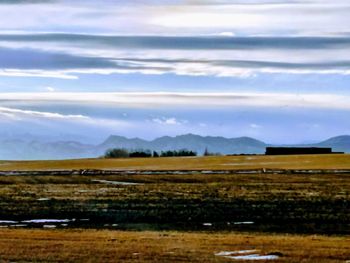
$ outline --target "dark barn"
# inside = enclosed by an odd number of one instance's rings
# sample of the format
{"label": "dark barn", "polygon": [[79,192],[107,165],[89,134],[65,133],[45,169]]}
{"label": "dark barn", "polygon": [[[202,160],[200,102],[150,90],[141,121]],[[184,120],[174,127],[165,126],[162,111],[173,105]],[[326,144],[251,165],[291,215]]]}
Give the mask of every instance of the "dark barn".
{"label": "dark barn", "polygon": [[332,148],[328,148],[310,147],[268,147],[267,146],[265,155],[294,155],[313,154],[333,154],[336,153],[332,151]]}

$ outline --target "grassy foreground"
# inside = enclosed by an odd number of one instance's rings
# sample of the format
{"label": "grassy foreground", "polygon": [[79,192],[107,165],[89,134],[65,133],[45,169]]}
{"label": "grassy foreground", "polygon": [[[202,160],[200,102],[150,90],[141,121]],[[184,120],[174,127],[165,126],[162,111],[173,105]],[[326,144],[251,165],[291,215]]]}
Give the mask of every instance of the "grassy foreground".
{"label": "grassy foreground", "polygon": [[[167,175],[151,174],[130,175],[126,174],[116,175],[77,175],[59,176],[45,175],[41,176],[28,174],[23,176],[0,176],[0,220],[23,221],[42,218],[73,219],[90,219],[82,222],[78,221],[70,222],[69,227],[105,228],[106,225],[118,224],[117,229],[154,229],[201,230],[206,229],[217,230],[303,233],[350,234],[350,174],[225,174]],[[41,227],[37,224],[31,224],[26,227]],[[241,224],[237,222],[253,222],[250,224]]]}
{"label": "grassy foreground", "polygon": [[[21,174],[1,173],[0,181],[0,262],[247,262],[216,254],[221,252],[236,251],[232,256],[249,256],[252,252],[262,257],[274,256],[274,262],[350,262],[350,174],[337,171],[314,173],[288,173],[280,174],[268,173],[233,173],[223,174],[216,170],[254,169],[259,168],[286,169],[350,169],[350,155],[313,155],[309,156],[248,156],[106,160],[102,159],[24,162],[0,162],[0,171],[27,171]],[[212,173],[183,173],[161,174],[152,172],[140,174],[123,173],[106,175],[93,170],[88,174],[80,173],[54,174],[52,170],[69,170],[75,169],[140,170],[173,170],[212,170]],[[53,219],[57,222],[42,223],[31,222],[35,219]],[[34,173],[42,169],[45,173]]]}
{"label": "grassy foreground", "polygon": [[117,159],[88,159],[74,160],[52,161],[0,161],[0,171],[31,170],[53,170],[76,169],[102,169],[141,170],[223,170],[246,169],[264,168],[291,169],[350,169],[350,154],[345,155],[334,154],[330,155],[304,155],[282,156],[266,156],[262,155],[256,156],[233,156],[193,157],[155,158],[139,158]]}
{"label": "grassy foreground", "polygon": [[0,230],[0,262],[7,262],[202,262],[246,262],[238,260],[234,260],[214,255],[223,251],[255,250],[259,254],[264,255],[272,253],[280,256],[275,262],[345,262],[350,259],[350,237],[335,237],[313,236],[244,234],[231,233],[202,233],[154,232],[133,232],[111,231],[81,230]]}

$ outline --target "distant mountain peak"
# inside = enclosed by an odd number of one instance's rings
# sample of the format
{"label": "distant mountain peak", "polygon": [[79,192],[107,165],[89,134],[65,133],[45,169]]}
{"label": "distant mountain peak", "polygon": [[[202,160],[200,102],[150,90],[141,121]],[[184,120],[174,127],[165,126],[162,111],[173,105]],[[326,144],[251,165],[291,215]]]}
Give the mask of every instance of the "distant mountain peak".
{"label": "distant mountain peak", "polygon": [[178,135],[173,137],[169,136],[163,136],[150,141],[144,140],[137,138],[130,139],[120,136],[111,136],[104,142],[100,145],[100,149],[111,148],[144,149],[154,150],[158,151],[186,149],[195,151],[201,154],[206,148],[210,151],[224,154],[255,153],[264,153],[266,144],[265,143],[250,137],[243,137],[231,139],[223,137],[204,136],[188,133],[189,134]]}
{"label": "distant mountain peak", "polygon": [[125,138],[127,137],[116,135],[111,135],[105,140],[108,141],[116,140],[123,139],[123,140],[128,138]]}
{"label": "distant mountain peak", "polygon": [[180,135],[178,135],[174,137],[169,137],[168,135],[168,138],[181,139],[185,138],[189,138],[193,139],[192,138],[198,139],[202,138],[201,139],[205,138],[205,137],[198,135],[190,133],[186,134]]}
{"label": "distant mountain peak", "polygon": [[[167,136],[163,136],[153,140],[145,140],[138,138],[129,138],[117,135],[111,135],[102,143],[98,145],[92,145],[84,144],[70,140],[64,141],[60,140],[47,142],[46,140],[23,140],[23,138],[16,138],[0,140],[0,159],[8,160],[59,159],[84,158],[90,158],[102,156],[106,150],[113,148],[124,148],[134,150],[142,149],[160,151],[186,149],[196,151],[199,155],[203,154],[206,148],[209,152],[225,154],[263,154],[267,145],[263,142],[254,138],[244,136],[236,138],[228,138],[217,136],[203,136],[190,133],[173,137]],[[319,143],[304,145],[315,147],[331,147],[333,151],[346,152],[350,152],[350,135],[342,135],[333,137]]]}
{"label": "distant mountain peak", "polygon": [[340,136],[336,136],[328,139],[320,143],[350,143],[350,135],[338,135]]}
{"label": "distant mountain peak", "polygon": [[342,135],[334,137],[333,137],[321,142],[317,144],[314,144],[315,146],[330,147],[334,150],[332,151],[346,152],[350,152],[350,135]]}

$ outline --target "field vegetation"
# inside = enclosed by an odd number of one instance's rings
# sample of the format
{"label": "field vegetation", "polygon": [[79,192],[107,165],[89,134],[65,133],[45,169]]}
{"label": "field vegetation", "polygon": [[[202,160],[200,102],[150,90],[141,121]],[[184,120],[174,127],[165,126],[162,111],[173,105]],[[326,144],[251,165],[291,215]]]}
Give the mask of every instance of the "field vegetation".
{"label": "field vegetation", "polygon": [[236,233],[220,232],[191,232],[187,233],[175,232],[147,232],[81,230],[36,230],[10,229],[0,230],[0,261],[5,262],[109,262],[240,262],[247,262],[242,260],[234,260],[215,255],[221,252],[250,250],[254,250],[258,253],[264,255],[272,254],[280,256],[272,262],[289,262],[298,263],[302,262],[333,263],[343,263],[350,259],[350,239],[346,237],[304,236],[288,235]]}
{"label": "field vegetation", "polygon": [[113,148],[115,149],[110,149],[105,152],[104,158],[149,158],[154,157],[152,158],[165,157],[178,157],[193,156],[197,156],[197,153],[193,151],[184,149],[182,150],[176,150],[170,151],[172,150],[157,152],[158,151],[144,150],[129,150],[121,148]]}
{"label": "field vegetation", "polygon": [[217,156],[195,157],[191,157],[155,158],[135,158],[113,159],[90,159],[51,161],[0,161],[0,171],[33,170],[95,169],[109,169],[132,170],[221,170],[244,169],[266,168],[289,169],[350,169],[350,154],[332,154],[330,155],[306,155],[274,156],[256,155],[248,156]]}
{"label": "field vegetation", "polygon": [[[350,172],[350,155],[313,155],[309,156],[229,156],[158,158],[93,159],[57,161],[17,162],[0,161],[0,258],[0,262],[219,262],[246,262],[226,256],[230,251],[234,255],[250,257],[252,252],[261,257],[271,257],[277,262],[347,262],[350,258]],[[286,170],[281,174],[264,169],[301,169],[301,172]],[[249,169],[262,169],[262,172],[252,173]],[[100,172],[116,169],[118,173]],[[236,174],[237,169],[244,170]],[[25,171],[19,174],[15,171]]]}
{"label": "field vegetation", "polygon": [[[121,174],[119,175],[99,175],[51,176],[53,175],[0,176],[0,220],[25,220],[39,218],[89,218],[88,222],[70,223],[76,227],[104,227],[109,224],[118,224],[117,229],[157,229],[199,230],[208,229],[205,223],[210,223],[210,230],[260,231],[302,233],[350,234],[350,174],[207,174],[185,175],[139,174],[133,175]],[[253,222],[250,224],[238,224],[238,222]]]}

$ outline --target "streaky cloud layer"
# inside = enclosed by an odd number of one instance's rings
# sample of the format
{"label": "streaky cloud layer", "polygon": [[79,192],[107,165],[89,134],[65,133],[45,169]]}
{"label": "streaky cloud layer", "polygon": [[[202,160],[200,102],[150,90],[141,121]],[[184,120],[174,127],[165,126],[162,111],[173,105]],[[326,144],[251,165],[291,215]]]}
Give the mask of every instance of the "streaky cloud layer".
{"label": "streaky cloud layer", "polygon": [[300,107],[307,108],[334,109],[342,109],[350,110],[350,97],[346,96],[327,94],[303,94],[259,93],[170,93],[162,92],[138,93],[134,92],[130,93],[69,93],[48,92],[46,93],[4,93],[0,94],[0,101],[7,102],[5,101],[48,102],[58,102],[65,103],[69,102],[80,103],[100,104],[104,105],[109,104],[116,107],[137,108],[144,108],[161,107],[165,108],[182,106],[190,109],[199,108],[222,107],[261,107],[274,108],[285,107],[296,108]]}
{"label": "streaky cloud layer", "polygon": [[77,74],[116,74],[121,73],[162,74],[171,73],[179,75],[201,75],[244,77],[249,77],[261,73],[320,74],[339,74],[348,75],[350,71],[350,60],[343,58],[350,46],[350,37],[213,37],[201,37],[115,36],[76,34],[19,34],[15,35],[0,35],[0,74],[4,76],[19,76],[77,78]]}
{"label": "streaky cloud layer", "polygon": [[20,133],[40,133],[41,137],[54,136],[61,139],[72,138],[88,138],[95,141],[111,134],[149,138],[165,135],[176,135],[190,132],[204,135],[251,136],[267,141],[280,143],[322,139],[341,134],[349,134],[350,85],[350,22],[349,18],[350,2],[346,0],[325,1],[321,0],[190,0],[135,0],[131,1],[113,0],[12,0],[0,0],[0,135],[4,138],[21,137]]}

